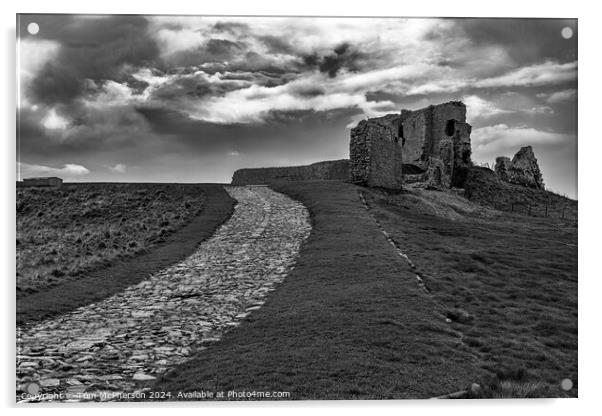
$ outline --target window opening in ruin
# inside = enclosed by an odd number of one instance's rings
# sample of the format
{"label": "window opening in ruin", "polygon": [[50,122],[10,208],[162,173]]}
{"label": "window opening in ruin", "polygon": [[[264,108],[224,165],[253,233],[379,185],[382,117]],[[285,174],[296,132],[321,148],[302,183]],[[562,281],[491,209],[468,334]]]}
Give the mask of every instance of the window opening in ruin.
{"label": "window opening in ruin", "polygon": [[405,140],[403,128],[403,124],[401,124],[399,125],[398,134],[398,138],[401,138],[402,142],[402,146],[406,145],[405,144]]}
{"label": "window opening in ruin", "polygon": [[445,129],[445,134],[448,136],[453,136],[455,131],[455,125],[456,121],[453,119],[447,121]]}

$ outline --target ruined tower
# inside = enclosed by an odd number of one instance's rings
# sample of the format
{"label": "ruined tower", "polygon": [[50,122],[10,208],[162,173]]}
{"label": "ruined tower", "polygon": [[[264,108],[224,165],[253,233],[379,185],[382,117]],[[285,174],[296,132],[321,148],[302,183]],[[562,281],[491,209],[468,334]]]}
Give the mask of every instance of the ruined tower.
{"label": "ruined tower", "polygon": [[471,126],[466,123],[466,107],[461,101],[450,102],[431,106],[416,111],[402,110],[400,114],[390,114],[383,117],[364,120],[351,131],[350,156],[350,178],[352,182],[364,185],[400,189],[402,182],[408,183],[419,182],[424,183],[428,186],[446,188],[463,186],[468,168],[472,165],[470,136]]}
{"label": "ruined tower", "polygon": [[388,121],[381,118],[362,120],[356,127],[351,130],[350,153],[350,164],[349,171],[351,182],[366,186],[379,187],[391,189],[401,189],[403,181],[402,172],[402,149],[396,129]]}
{"label": "ruined tower", "polygon": [[406,182],[427,182],[434,186],[449,187],[461,187],[464,182],[467,170],[471,165],[471,147],[470,140],[471,126],[466,123],[466,107],[462,102],[456,101],[431,106],[415,111],[402,110],[399,125],[399,134],[402,144],[404,172]]}

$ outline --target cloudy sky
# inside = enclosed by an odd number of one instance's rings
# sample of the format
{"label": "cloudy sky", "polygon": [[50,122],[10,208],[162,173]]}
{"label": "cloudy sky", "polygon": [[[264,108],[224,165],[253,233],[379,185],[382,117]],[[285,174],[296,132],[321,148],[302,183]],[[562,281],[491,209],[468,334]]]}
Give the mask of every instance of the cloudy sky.
{"label": "cloudy sky", "polygon": [[[295,18],[21,15],[17,29],[19,81],[17,168],[21,177],[53,174],[72,181],[136,181],[229,182],[234,170],[243,167],[294,165],[348,157],[349,129],[361,119],[452,100],[463,100],[468,107],[468,122],[472,124],[473,161],[492,163],[497,155],[512,156],[522,145],[533,145],[549,189],[577,197],[577,30],[575,20],[496,19]],[[36,22],[40,31],[31,35],[27,25]]]}

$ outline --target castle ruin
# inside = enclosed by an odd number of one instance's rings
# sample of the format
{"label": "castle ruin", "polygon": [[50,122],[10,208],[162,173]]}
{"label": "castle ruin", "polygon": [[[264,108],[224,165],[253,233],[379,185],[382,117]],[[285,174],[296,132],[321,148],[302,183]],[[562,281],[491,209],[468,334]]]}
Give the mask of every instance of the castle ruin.
{"label": "castle ruin", "polygon": [[[235,172],[232,181],[234,185],[266,184],[276,181],[336,180],[343,180],[364,186],[400,190],[405,185],[435,189],[464,188],[468,173],[473,164],[471,160],[471,125],[466,122],[466,107],[461,101],[452,101],[412,111],[403,109],[398,113],[360,121],[350,132],[350,159],[320,162],[305,166],[241,169]],[[497,157],[494,176],[499,180],[537,189],[544,189],[542,175],[531,147],[527,146],[520,149],[511,161],[508,157]]]}
{"label": "castle ruin", "polygon": [[466,121],[466,107],[461,101],[450,102],[431,106],[415,111],[401,110],[400,114],[392,114],[362,121],[351,131],[350,154],[350,181],[359,184],[394,189],[401,189],[403,183],[421,182],[436,188],[462,187],[465,180],[467,169],[472,165],[470,137],[471,127]]}
{"label": "castle ruin", "polygon": [[502,181],[515,184],[542,190],[545,189],[541,172],[531,146],[524,146],[514,156],[512,160],[507,157],[501,156],[496,158],[495,173],[498,179]]}
{"label": "castle ruin", "polygon": [[350,151],[350,162],[349,177],[351,182],[361,185],[373,187],[381,187],[393,189],[401,189],[403,182],[402,166],[403,162],[403,153],[397,130],[387,117],[363,120],[356,127],[351,130]]}

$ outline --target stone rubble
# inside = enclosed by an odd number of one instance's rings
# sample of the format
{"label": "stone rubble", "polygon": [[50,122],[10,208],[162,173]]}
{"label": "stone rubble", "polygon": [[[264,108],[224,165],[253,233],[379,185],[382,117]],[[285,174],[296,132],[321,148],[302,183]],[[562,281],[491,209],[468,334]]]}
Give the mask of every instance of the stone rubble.
{"label": "stone rubble", "polygon": [[266,297],[294,266],[302,243],[309,235],[311,228],[308,211],[303,205],[266,187],[227,187],[229,194],[238,201],[232,217],[224,224],[188,258],[153,275],[144,281],[100,302],[82,307],[72,312],[30,327],[18,328],[17,341],[17,401],[33,401],[23,393],[32,391],[31,384],[40,394],[59,393],[69,396],[63,401],[98,400],[105,392],[143,392],[159,375],[204,349],[207,343],[219,341],[224,333],[234,327],[265,302]]}

